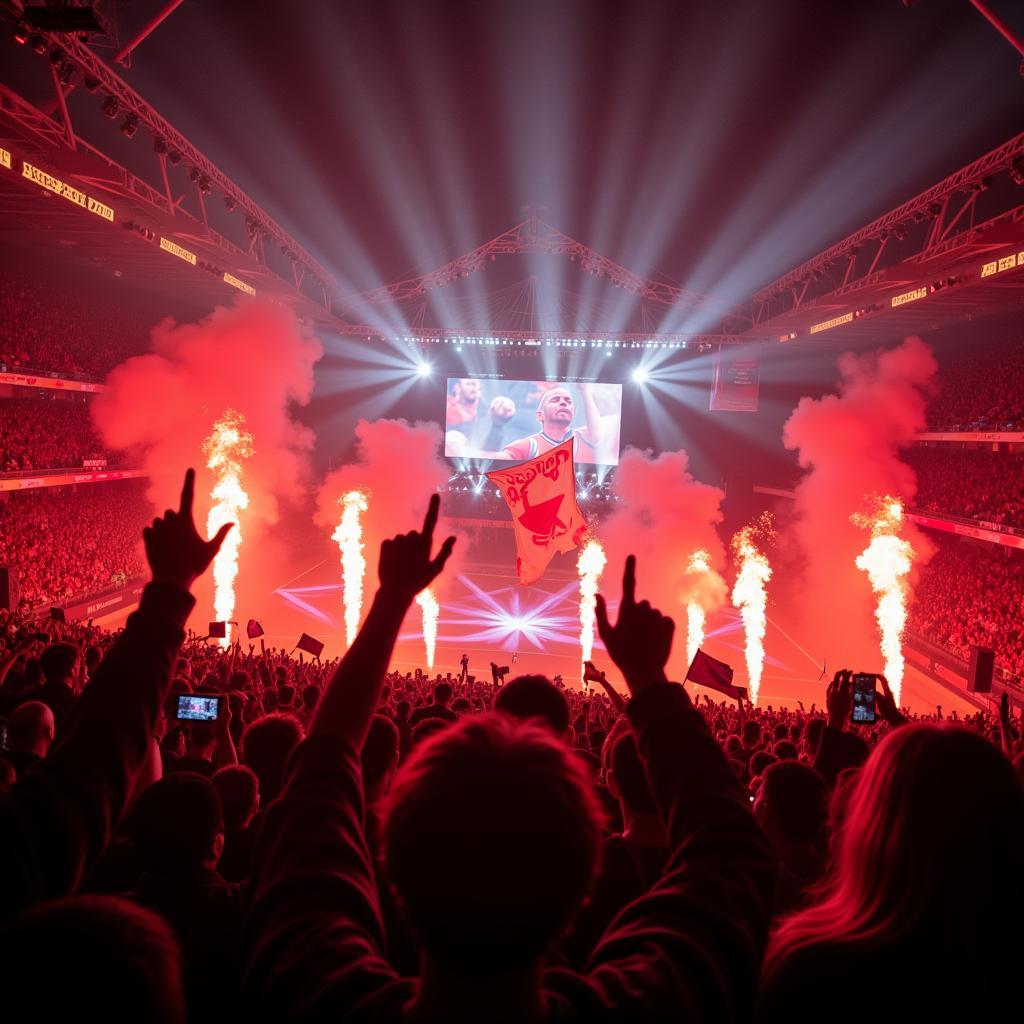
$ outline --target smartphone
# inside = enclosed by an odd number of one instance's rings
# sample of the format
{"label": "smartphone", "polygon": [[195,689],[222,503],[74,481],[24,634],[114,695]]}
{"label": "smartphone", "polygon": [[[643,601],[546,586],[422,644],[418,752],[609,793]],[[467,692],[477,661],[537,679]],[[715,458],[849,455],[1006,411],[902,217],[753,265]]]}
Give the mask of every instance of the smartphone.
{"label": "smartphone", "polygon": [[212,695],[178,694],[176,717],[178,721],[215,721],[219,715],[221,696]]}
{"label": "smartphone", "polygon": [[851,715],[851,722],[858,724],[874,724],[877,718],[876,706],[875,675],[866,673],[856,673],[852,678],[853,700]]}

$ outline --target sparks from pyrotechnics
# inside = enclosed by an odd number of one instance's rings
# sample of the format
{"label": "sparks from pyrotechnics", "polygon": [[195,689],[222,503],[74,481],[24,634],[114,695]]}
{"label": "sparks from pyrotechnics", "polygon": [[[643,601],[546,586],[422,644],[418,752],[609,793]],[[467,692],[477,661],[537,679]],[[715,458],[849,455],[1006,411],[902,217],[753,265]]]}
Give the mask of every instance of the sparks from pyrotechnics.
{"label": "sparks from pyrotechnics", "polygon": [[433,669],[435,661],[435,654],[439,614],[439,604],[433,590],[428,587],[419,593],[416,598],[416,603],[420,606],[422,614],[422,630],[428,669]]}
{"label": "sparks from pyrotechnics", "polygon": [[[706,615],[703,607],[697,600],[690,600],[687,604],[687,667],[692,664],[695,655],[700,648],[705,638],[705,627]],[[686,569],[686,575],[691,576],[708,573],[710,569],[710,553],[703,549],[698,549],[691,554]]]}
{"label": "sparks from pyrotechnics", "polygon": [[231,522],[237,524],[227,535],[213,563],[214,591],[214,612],[217,621],[226,622],[225,636],[219,640],[220,647],[228,648],[231,642],[231,621],[235,608],[235,583],[238,572],[239,552],[242,536],[240,513],[249,506],[249,496],[242,487],[243,461],[253,456],[253,437],[244,429],[245,417],[236,410],[228,409],[214,425],[203,445],[203,450],[207,457],[207,467],[214,473],[214,483],[211,492],[211,505],[207,519],[207,534],[212,537],[225,524]]}
{"label": "sparks from pyrotechnics", "polygon": [[903,504],[899,498],[872,496],[869,501],[873,511],[851,515],[851,523],[871,531],[871,540],[868,546],[855,560],[856,567],[867,573],[877,600],[875,615],[880,634],[885,675],[898,707],[905,665],[902,650],[902,641],[907,617],[908,577],[915,553],[911,543],[898,535],[903,525]]}
{"label": "sparks from pyrotechnics", "polygon": [[355,488],[341,496],[338,502],[342,509],[341,518],[331,538],[339,544],[343,581],[343,604],[346,638],[346,646],[350,647],[357,632],[361,615],[363,595],[363,584],[366,567],[366,560],[363,553],[363,536],[361,516],[368,508],[368,497],[366,492]]}
{"label": "sparks from pyrotechnics", "polygon": [[603,547],[594,537],[586,541],[579,556],[577,565],[579,576],[580,601],[579,608],[580,623],[581,679],[583,671],[583,663],[591,659],[592,655],[596,621],[595,610],[599,581],[607,560]]}
{"label": "sparks from pyrotechnics", "polygon": [[764,639],[766,633],[767,583],[773,574],[766,555],[758,548],[756,540],[770,540],[772,533],[771,518],[766,512],[758,520],[739,531],[732,539],[733,557],[737,564],[737,575],[732,594],[732,604],[740,610],[745,632],[745,658],[748,674],[750,702],[756,705],[765,658]]}

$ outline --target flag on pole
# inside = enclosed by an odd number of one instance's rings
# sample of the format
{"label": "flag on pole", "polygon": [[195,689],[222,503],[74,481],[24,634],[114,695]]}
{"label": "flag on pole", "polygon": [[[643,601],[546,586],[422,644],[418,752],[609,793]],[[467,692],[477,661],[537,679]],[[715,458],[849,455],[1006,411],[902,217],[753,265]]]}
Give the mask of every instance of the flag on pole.
{"label": "flag on pole", "polygon": [[257,620],[250,618],[247,623],[246,631],[248,639],[255,639],[264,635],[264,631],[261,625]]}
{"label": "flag on pole", "polygon": [[702,650],[698,650],[695,655],[689,667],[686,678],[699,685],[715,690],[735,699],[745,699],[747,695],[747,689],[732,685],[733,673],[732,667],[705,654]]}
{"label": "flag on pole", "polygon": [[297,649],[305,652],[318,659],[324,648],[324,643],[303,632],[296,644]]}
{"label": "flag on pole", "polygon": [[517,573],[521,584],[528,585],[540,579],[554,555],[572,550],[587,532],[587,526],[576,499],[573,453],[573,437],[549,451],[511,469],[488,472],[487,476],[503,496],[511,511],[517,546]]}

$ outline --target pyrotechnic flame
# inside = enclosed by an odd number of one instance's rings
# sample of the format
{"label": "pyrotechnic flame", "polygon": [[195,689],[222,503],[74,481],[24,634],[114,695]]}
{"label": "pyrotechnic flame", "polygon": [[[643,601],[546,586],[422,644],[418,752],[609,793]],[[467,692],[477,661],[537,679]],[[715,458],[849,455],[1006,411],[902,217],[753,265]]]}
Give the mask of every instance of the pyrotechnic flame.
{"label": "pyrotechnic flame", "polygon": [[422,612],[422,631],[426,653],[427,667],[433,669],[435,661],[435,653],[439,612],[439,604],[432,589],[428,587],[417,595],[416,602],[420,607]]}
{"label": "pyrotechnic flame", "polygon": [[867,573],[873,590],[877,596],[876,617],[880,633],[885,674],[898,707],[905,664],[902,652],[902,640],[907,618],[908,577],[915,554],[912,544],[899,536],[903,523],[903,504],[897,497],[872,498],[875,510],[867,514],[856,513],[850,517],[853,524],[871,531],[871,540],[868,546],[855,560],[856,566]]}
{"label": "pyrotechnic flame", "polygon": [[766,615],[767,599],[766,584],[773,574],[766,556],[757,546],[755,539],[762,537],[769,540],[772,533],[770,516],[764,515],[737,533],[732,540],[733,556],[739,565],[732,595],[732,604],[740,610],[745,632],[745,657],[748,674],[749,700],[756,705],[765,658],[764,641],[767,620]]}
{"label": "pyrotechnic flame", "polygon": [[592,538],[586,541],[578,559],[577,566],[580,579],[580,601],[579,612],[580,618],[581,678],[582,676],[582,663],[591,659],[592,655],[596,621],[595,612],[599,581],[607,560],[602,546],[596,539]]}
{"label": "pyrotechnic flame", "polygon": [[[687,667],[692,664],[694,656],[700,648],[705,638],[705,630],[706,614],[702,605],[694,599],[687,603]],[[687,575],[703,574],[710,571],[710,553],[703,549],[698,549],[691,554],[686,570]]]}
{"label": "pyrotechnic flame", "polygon": [[214,483],[211,493],[211,505],[207,519],[207,534],[212,537],[225,524],[231,522],[237,524],[227,535],[213,563],[214,590],[214,612],[216,620],[227,623],[224,637],[219,640],[220,647],[227,648],[231,642],[231,621],[235,607],[235,582],[238,571],[238,553],[242,538],[240,513],[249,506],[249,497],[242,486],[242,462],[253,455],[253,437],[244,429],[245,417],[236,410],[228,409],[214,425],[203,445],[203,450],[207,457],[207,467],[214,473]]}
{"label": "pyrotechnic flame", "polygon": [[343,604],[347,646],[351,646],[357,632],[361,615],[366,560],[363,554],[362,525],[359,516],[368,509],[367,494],[357,489],[345,493],[339,500],[342,510],[341,518],[331,538],[339,544],[343,579]]}

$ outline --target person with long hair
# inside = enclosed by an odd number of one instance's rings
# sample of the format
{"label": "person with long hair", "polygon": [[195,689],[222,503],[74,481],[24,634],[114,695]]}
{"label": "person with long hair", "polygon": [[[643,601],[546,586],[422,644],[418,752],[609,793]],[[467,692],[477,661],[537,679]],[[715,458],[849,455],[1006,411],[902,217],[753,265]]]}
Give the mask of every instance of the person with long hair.
{"label": "person with long hair", "polygon": [[885,1020],[995,1020],[1019,1005],[1020,964],[1024,961],[1024,932],[1020,927],[1024,898],[1020,883],[1024,868],[1024,788],[1003,753],[980,736],[953,725],[915,724],[895,729],[874,750],[854,786],[833,869],[814,904],[783,921],[771,941],[764,969],[759,1019],[857,1021],[884,1008]]}

